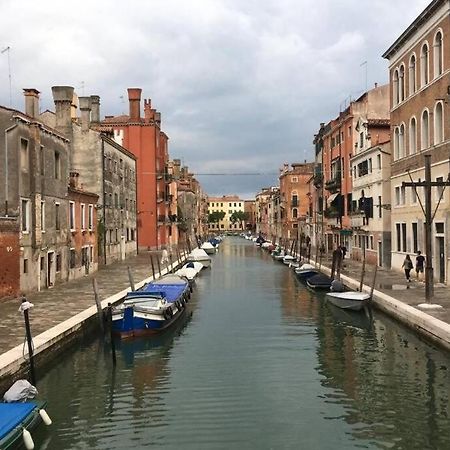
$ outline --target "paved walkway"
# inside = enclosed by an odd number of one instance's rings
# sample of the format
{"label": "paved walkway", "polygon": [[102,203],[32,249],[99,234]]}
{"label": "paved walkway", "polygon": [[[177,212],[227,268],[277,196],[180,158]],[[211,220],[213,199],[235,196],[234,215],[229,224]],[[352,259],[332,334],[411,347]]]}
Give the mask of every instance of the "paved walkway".
{"label": "paved walkway", "polygon": [[[127,267],[130,267],[134,282],[136,283],[152,275],[150,255],[153,255],[156,273],[158,269],[156,261],[160,256],[160,252],[144,252],[135,257],[106,266],[102,266],[98,272],[70,282],[58,285],[51,289],[29,294],[27,298],[34,306],[30,313],[30,319],[32,335],[35,336],[43,332],[88,308],[95,305],[95,300],[92,281],[95,276],[97,280],[100,301],[130,286]],[[16,298],[0,302],[0,355],[24,342],[25,334],[23,315],[17,311],[22,300]]]}

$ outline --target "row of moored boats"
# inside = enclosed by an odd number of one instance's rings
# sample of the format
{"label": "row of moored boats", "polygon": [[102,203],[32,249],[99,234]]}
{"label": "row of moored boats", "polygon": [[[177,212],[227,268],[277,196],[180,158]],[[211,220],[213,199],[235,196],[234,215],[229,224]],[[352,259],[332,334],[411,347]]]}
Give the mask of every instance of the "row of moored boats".
{"label": "row of moored boats", "polygon": [[348,290],[338,279],[334,279],[322,273],[319,268],[303,259],[291,254],[280,246],[267,241],[260,237],[255,237],[248,235],[244,235],[246,239],[252,240],[255,244],[268,251],[275,260],[285,264],[293,270],[297,279],[311,289],[327,291],[326,296],[327,300],[334,305],[343,309],[357,311],[363,310],[369,304],[371,296],[367,293]]}

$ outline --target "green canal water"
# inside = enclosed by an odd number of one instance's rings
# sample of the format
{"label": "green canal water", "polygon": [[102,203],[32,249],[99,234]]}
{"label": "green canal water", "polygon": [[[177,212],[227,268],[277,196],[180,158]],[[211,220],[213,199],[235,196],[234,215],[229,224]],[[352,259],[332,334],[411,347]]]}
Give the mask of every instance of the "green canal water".
{"label": "green canal water", "polygon": [[117,367],[113,369],[109,348],[99,341],[90,341],[59,358],[39,382],[40,395],[48,399],[48,411],[54,422],[50,428],[41,427],[32,434],[39,449],[315,449],[450,449],[449,407],[450,361],[449,355],[429,345],[387,317],[375,314],[372,322],[363,316],[345,314],[299,284],[290,270],[248,241],[234,237],[225,240],[213,261],[212,268],[202,271],[189,307],[191,314],[175,329],[160,337],[119,343]]}

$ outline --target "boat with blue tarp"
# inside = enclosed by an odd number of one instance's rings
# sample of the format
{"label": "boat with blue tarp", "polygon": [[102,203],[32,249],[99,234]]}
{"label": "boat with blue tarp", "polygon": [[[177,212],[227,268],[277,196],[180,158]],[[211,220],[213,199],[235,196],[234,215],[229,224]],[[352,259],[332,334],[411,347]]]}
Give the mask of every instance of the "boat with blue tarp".
{"label": "boat with blue tarp", "polygon": [[186,308],[186,303],[189,301],[191,290],[189,283],[186,279],[173,275],[169,275],[156,281],[148,283],[144,287],[137,291],[129,292],[124,299],[123,303],[114,308],[112,315],[112,320],[113,332],[122,338],[126,338],[149,334],[153,334],[158,333],[166,329],[176,322],[183,314]]}

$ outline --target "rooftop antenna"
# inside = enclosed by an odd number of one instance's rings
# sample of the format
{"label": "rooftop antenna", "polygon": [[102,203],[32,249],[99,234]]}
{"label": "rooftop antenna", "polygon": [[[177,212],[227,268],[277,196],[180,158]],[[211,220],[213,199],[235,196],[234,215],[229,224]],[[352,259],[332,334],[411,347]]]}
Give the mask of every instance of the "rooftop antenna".
{"label": "rooftop antenna", "polygon": [[7,53],[8,62],[8,66],[9,86],[9,92],[10,102],[9,104],[11,108],[12,106],[12,80],[11,73],[10,54],[10,46],[8,46],[2,50],[1,53],[2,54]]}
{"label": "rooftop antenna", "polygon": [[82,91],[82,96],[84,96],[85,90],[85,83],[86,82],[82,81],[80,83],[81,93]]}
{"label": "rooftop antenna", "polygon": [[360,67],[365,66],[365,92],[367,92],[368,86],[368,63],[369,62],[365,61],[360,64]]}
{"label": "rooftop antenna", "polygon": [[122,115],[124,115],[125,114],[124,109],[124,103],[125,105],[124,96],[122,95],[120,95],[119,98],[121,100],[122,108]]}

